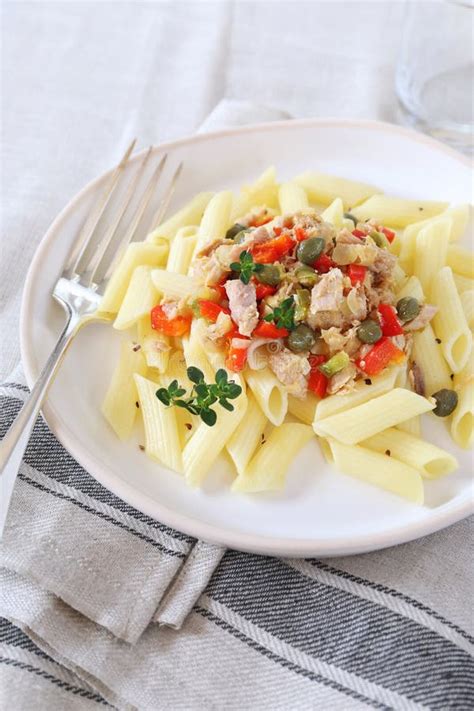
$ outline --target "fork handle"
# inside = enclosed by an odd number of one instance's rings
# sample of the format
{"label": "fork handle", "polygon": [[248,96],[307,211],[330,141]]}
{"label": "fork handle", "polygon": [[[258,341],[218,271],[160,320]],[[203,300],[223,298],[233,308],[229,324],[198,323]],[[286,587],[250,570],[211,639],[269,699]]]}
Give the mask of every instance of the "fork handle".
{"label": "fork handle", "polygon": [[4,438],[0,444],[0,485],[1,495],[0,518],[0,537],[2,536],[9,505],[17,474],[33,428],[48,389],[54,378],[67,349],[76,333],[80,324],[80,318],[74,316],[69,312],[68,321],[55,346],[40,374],[28,398]]}

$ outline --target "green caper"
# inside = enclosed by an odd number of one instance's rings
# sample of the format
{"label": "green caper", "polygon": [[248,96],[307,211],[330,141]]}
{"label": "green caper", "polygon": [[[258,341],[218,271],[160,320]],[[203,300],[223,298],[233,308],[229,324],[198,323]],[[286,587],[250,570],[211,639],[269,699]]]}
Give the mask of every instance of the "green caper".
{"label": "green caper", "polygon": [[446,389],[442,389],[434,393],[432,397],[436,400],[436,406],[432,412],[439,417],[445,417],[451,414],[455,409],[458,403],[458,395],[454,390]]}
{"label": "green caper", "polygon": [[383,233],[376,231],[371,231],[370,236],[374,241],[377,246],[381,248],[388,248],[390,245],[389,241]]}
{"label": "green caper", "polygon": [[309,351],[315,342],[315,334],[309,327],[303,324],[301,324],[291,332],[288,337],[287,342],[288,347],[294,352]]}
{"label": "green caper", "polygon": [[358,221],[356,217],[351,213],[349,212],[345,212],[344,214],[344,218],[351,220],[354,224],[354,226],[356,226]]}
{"label": "green caper", "polygon": [[382,336],[382,332],[379,323],[370,319],[368,319],[361,323],[357,330],[357,338],[364,343],[371,344],[375,343],[380,340]]}
{"label": "green caper", "polygon": [[396,307],[399,318],[404,322],[410,321],[416,317],[419,313],[421,309],[421,306],[417,299],[413,297],[404,297],[398,301]]}
{"label": "green caper", "polygon": [[326,244],[324,239],[320,237],[314,237],[300,242],[296,251],[296,256],[299,261],[305,264],[309,264],[310,265],[315,262],[324,250]]}
{"label": "green caper", "polygon": [[319,277],[316,271],[312,268],[308,266],[298,267],[295,271],[295,275],[299,283],[304,286],[311,286],[315,285],[319,281]]}
{"label": "green caper", "polygon": [[256,273],[256,276],[259,282],[272,286],[275,286],[279,284],[281,280],[281,272],[279,268],[275,265],[265,264],[260,272]]}
{"label": "green caper", "polygon": [[225,237],[227,239],[231,239],[233,240],[236,236],[237,234],[246,229],[245,226],[239,223],[235,223],[234,225],[227,230]]}

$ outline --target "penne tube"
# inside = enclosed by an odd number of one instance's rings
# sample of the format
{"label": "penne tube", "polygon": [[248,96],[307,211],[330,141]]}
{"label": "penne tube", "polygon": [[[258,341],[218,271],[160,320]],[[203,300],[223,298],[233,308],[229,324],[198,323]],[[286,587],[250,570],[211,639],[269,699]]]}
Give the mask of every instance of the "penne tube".
{"label": "penne tube", "polygon": [[260,407],[268,419],[273,425],[278,426],[282,424],[288,409],[288,395],[285,387],[267,367],[263,369],[256,371],[248,369],[245,374],[246,381],[253,393]]}
{"label": "penne tube", "polygon": [[167,407],[156,397],[157,387],[156,383],[136,373],[134,377],[138,393],[139,403],[145,431],[145,450],[148,456],[161,462],[167,467],[177,472],[182,471],[181,443],[178,432],[175,407]]}
{"label": "penne tube", "polygon": [[294,178],[294,182],[304,188],[310,200],[323,205],[328,205],[338,198],[342,200],[345,209],[352,208],[380,191],[377,187],[364,183],[326,174],[310,171],[308,171]]}
{"label": "penne tube", "polygon": [[132,432],[138,410],[136,406],[137,398],[137,390],[133,374],[146,375],[146,365],[141,351],[136,349],[136,345],[132,342],[122,343],[119,361],[113,373],[111,381],[101,408],[102,413],[121,441],[127,439]]}
{"label": "penne tube", "polygon": [[448,365],[453,373],[461,372],[467,361],[472,347],[472,335],[469,329],[460,298],[455,285],[450,267],[443,267],[432,282],[432,301],[439,308],[433,320],[433,325],[436,335],[441,341],[441,348]]}
{"label": "penne tube", "polygon": [[424,501],[424,493],[422,477],[416,469],[387,455],[378,453],[361,446],[349,446],[331,439],[329,441],[335,466],[343,473],[398,495],[414,503],[422,505]]}
{"label": "penne tube", "polygon": [[397,429],[407,433],[415,437],[421,438],[422,434],[421,429],[421,424],[420,417],[416,416],[402,422],[397,425]]}
{"label": "penne tube", "polygon": [[206,245],[224,237],[231,221],[231,213],[233,201],[233,194],[229,191],[222,191],[215,194],[209,202],[204,212],[198,231],[195,251],[197,255]]}
{"label": "penne tube", "polygon": [[343,411],[348,410],[371,400],[375,397],[391,390],[394,386],[400,369],[396,367],[392,367],[375,377],[357,381],[352,391],[346,394],[338,394],[327,397],[319,401],[316,406],[314,423],[325,418]]}
{"label": "penne tube", "polygon": [[425,394],[429,396],[441,389],[451,387],[450,371],[442,353],[441,346],[436,340],[436,336],[430,324],[428,324],[424,329],[413,334],[413,345],[412,358],[420,369],[422,374],[425,385]]}
{"label": "penne tube", "polygon": [[182,274],[187,274],[196,247],[198,228],[197,226],[188,226],[180,229],[171,243],[167,264],[167,271]]}
{"label": "penne tube", "polygon": [[458,245],[450,245],[448,249],[447,258],[447,265],[457,274],[466,278],[474,279],[474,256],[471,251]]}
{"label": "penne tube", "polygon": [[122,258],[119,262],[108,283],[103,297],[98,309],[99,312],[118,313],[135,269],[139,266],[143,265],[156,267],[165,264],[169,250],[168,245],[158,244],[149,244],[143,243],[133,243],[128,246]]}
{"label": "penne tube", "polygon": [[150,232],[146,237],[146,241],[153,243],[159,242],[163,238],[170,241],[174,238],[178,230],[188,225],[194,225],[200,223],[205,210],[213,195],[213,192],[202,192],[197,195],[188,202],[185,206]]}
{"label": "penne tube", "polygon": [[420,414],[434,409],[435,405],[425,398],[403,388],[396,388],[388,392],[362,404],[313,423],[313,427],[317,435],[324,437],[330,437],[346,444],[353,445],[358,443],[379,432]]}
{"label": "penne tube", "polygon": [[352,211],[355,217],[360,221],[364,221],[372,218],[381,221],[383,224],[401,228],[421,220],[427,217],[433,217],[444,211],[447,207],[447,203],[419,200],[410,200],[393,197],[382,194],[378,194],[371,197],[353,210]]}
{"label": "penne tube", "polygon": [[171,347],[169,338],[151,327],[151,322],[150,315],[148,314],[138,321],[137,326],[137,337],[148,367],[156,369],[160,373],[164,373],[168,366],[170,351]]}
{"label": "penne tube", "polygon": [[319,400],[313,393],[308,392],[304,399],[299,399],[292,395],[288,395],[288,412],[295,417],[308,425],[312,425],[315,417],[316,408]]}
{"label": "penne tube", "polygon": [[390,428],[371,437],[361,443],[362,447],[390,456],[418,470],[424,478],[433,479],[449,474],[456,470],[458,466],[456,458],[444,450],[428,442],[398,429]]}
{"label": "penne tube", "polygon": [[406,273],[398,263],[397,263],[394,268],[392,272],[392,276],[394,283],[395,290],[398,291],[402,290],[407,283],[409,278]]}
{"label": "penne tube", "polygon": [[[323,221],[328,222],[334,225],[337,229],[341,229],[343,227],[344,213],[344,207],[341,198],[336,198],[320,215]],[[349,226],[349,230],[354,227],[353,222],[350,220],[351,225]]]}
{"label": "penne tube", "polygon": [[294,213],[309,208],[309,202],[305,191],[301,186],[294,182],[288,182],[282,184],[279,189],[278,197],[279,201],[280,211],[282,215]]}
{"label": "penne tube", "polygon": [[471,379],[463,384],[458,391],[458,403],[451,419],[451,434],[456,444],[465,449],[471,448],[474,444],[474,379]]}
{"label": "penne tube", "polygon": [[296,455],[300,450],[314,435],[311,428],[304,424],[286,423],[271,432],[266,442],[262,442],[259,446],[256,453],[243,473],[234,480],[232,487],[232,492],[245,493],[252,493],[268,491],[278,491],[284,488],[287,471]]}
{"label": "penne tube", "polygon": [[460,295],[460,299],[461,303],[468,325],[471,330],[474,328],[474,290],[466,290]]}
{"label": "penne tube", "polygon": [[408,297],[412,297],[417,299],[420,303],[424,303],[425,297],[422,286],[417,276],[410,276],[407,281],[397,294],[397,301],[403,298]]}
{"label": "penne tube", "polygon": [[474,280],[460,275],[456,273],[453,273],[453,277],[457,290],[460,295],[466,291],[474,291]]}
{"label": "penne tube", "polygon": [[232,223],[243,217],[254,208],[262,206],[270,208],[277,208],[279,204],[278,199],[278,186],[276,180],[276,171],[273,165],[263,172],[255,182],[249,185],[243,186],[238,197],[233,204],[231,218]]}
{"label": "penne tube", "polygon": [[235,465],[238,474],[241,475],[245,470],[256,449],[262,442],[263,433],[268,422],[267,418],[260,408],[253,394],[249,391],[247,410],[244,417],[231,436],[226,445],[227,451]]}
{"label": "penne tube", "polygon": [[417,235],[416,240],[414,263],[414,272],[418,278],[424,293],[429,297],[431,290],[431,284],[441,268],[445,266],[447,257],[451,224],[451,220],[447,218],[437,220],[430,225],[422,229]]}
{"label": "penne tube", "polygon": [[151,310],[159,302],[159,295],[155,287],[151,278],[152,267],[146,266],[138,266],[134,271],[113,326],[116,330],[124,330],[129,328],[141,319],[150,315]]}
{"label": "penne tube", "polygon": [[196,296],[200,290],[200,284],[198,280],[187,275],[170,272],[165,269],[153,269],[151,272],[151,278],[154,285],[158,292],[165,295],[169,298],[178,300],[191,297]]}

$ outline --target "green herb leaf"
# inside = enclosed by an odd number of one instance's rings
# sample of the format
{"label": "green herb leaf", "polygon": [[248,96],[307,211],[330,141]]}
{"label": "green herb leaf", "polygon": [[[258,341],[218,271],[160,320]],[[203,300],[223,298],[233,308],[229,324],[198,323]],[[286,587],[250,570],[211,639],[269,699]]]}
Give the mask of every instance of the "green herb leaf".
{"label": "green herb leaf", "polygon": [[271,313],[265,316],[264,320],[268,322],[274,322],[278,328],[284,328],[288,330],[293,330],[295,327],[295,302],[293,297],[289,297],[282,301],[280,305],[274,308]]}
{"label": "green herb leaf", "polygon": [[230,264],[230,269],[240,275],[240,279],[244,284],[248,284],[253,274],[259,273],[263,270],[264,266],[263,264],[255,263],[252,254],[248,251],[244,250],[240,253],[239,262],[234,262]]}
{"label": "green herb leaf", "polygon": [[190,366],[187,370],[187,375],[190,381],[196,384],[204,381],[204,375],[202,371],[196,367],[192,366]]}
{"label": "green herb leaf", "polygon": [[216,422],[217,418],[217,416],[214,410],[209,409],[205,409],[201,411],[200,416],[203,422],[209,426],[213,426]]}

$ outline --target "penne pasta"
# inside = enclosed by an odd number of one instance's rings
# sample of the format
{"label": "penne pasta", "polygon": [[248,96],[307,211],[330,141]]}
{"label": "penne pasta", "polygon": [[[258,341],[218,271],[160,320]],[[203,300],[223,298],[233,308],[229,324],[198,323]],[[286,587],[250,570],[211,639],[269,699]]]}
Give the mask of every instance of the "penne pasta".
{"label": "penne pasta", "polygon": [[142,353],[136,349],[136,344],[130,342],[122,343],[119,361],[113,373],[112,378],[101,408],[102,413],[121,441],[127,439],[132,432],[138,410],[136,406],[137,398],[137,390],[134,378],[134,374],[145,375],[146,371],[146,365]]}
{"label": "penne pasta", "polygon": [[471,379],[459,387],[458,394],[458,403],[451,420],[451,434],[456,444],[465,449],[471,448],[474,443],[474,380],[471,372]]}
{"label": "penne pasta", "polygon": [[381,194],[371,196],[364,202],[351,211],[359,221],[364,221],[372,218],[394,227],[405,227],[427,217],[432,217],[439,214],[447,208],[447,203],[441,202],[410,200],[398,198]]}
{"label": "penne pasta", "polygon": [[265,206],[269,208],[277,208],[279,204],[278,199],[278,186],[276,180],[276,169],[272,166],[263,172],[255,182],[249,185],[243,186],[237,199],[234,201],[232,209],[232,223],[244,216],[254,208],[261,206]]}
{"label": "penne pasta", "polygon": [[257,447],[262,443],[262,436],[268,421],[258,404],[253,394],[249,391],[247,409],[244,417],[231,436],[226,445],[226,449],[232,460],[239,475],[244,472]]}
{"label": "penne pasta", "polygon": [[418,470],[424,478],[433,479],[452,473],[458,466],[456,458],[449,453],[434,445],[398,429],[390,428],[362,442],[361,446],[394,458]]}
{"label": "penne pasta", "polygon": [[429,297],[431,289],[431,284],[441,268],[445,266],[448,250],[451,221],[449,218],[443,218],[435,221],[421,230],[416,237],[416,241],[414,263],[414,273],[418,278],[424,293]]}
{"label": "penne pasta", "polygon": [[330,437],[349,445],[356,444],[381,431],[394,426],[405,420],[433,409],[435,405],[425,398],[402,388],[395,388],[389,392],[372,399],[349,410],[343,411],[322,420],[317,420],[312,424],[317,435],[324,437]]}
{"label": "penne pasta", "polygon": [[286,390],[282,384],[268,368],[256,371],[250,370],[245,375],[246,381],[253,393],[260,407],[268,419],[273,425],[278,426],[282,424],[288,409],[288,395]]}
{"label": "penne pasta", "polygon": [[457,290],[460,295],[466,291],[474,291],[474,280],[460,275],[456,273],[453,273],[453,277]]}
{"label": "penne pasta", "polygon": [[193,487],[200,486],[221,452],[245,415],[247,408],[247,398],[244,392],[234,401],[234,411],[230,412],[219,407],[219,417],[215,426],[210,427],[203,423],[199,425],[187,443],[183,451],[184,470],[187,483]]}
{"label": "penne pasta", "polygon": [[375,194],[381,192],[378,188],[368,184],[339,177],[311,171],[308,171],[294,178],[294,182],[304,188],[310,200],[323,205],[328,205],[338,198],[342,200],[345,209],[351,208]]}
{"label": "penne pasta", "polygon": [[197,235],[199,228],[196,226],[186,226],[178,230],[175,237],[171,243],[166,267],[168,271],[180,274],[187,274],[196,245],[197,239]]}
{"label": "penne pasta", "polygon": [[407,283],[409,278],[406,273],[398,263],[393,270],[392,274],[393,282],[394,280],[395,289],[398,291],[402,290]]}
{"label": "penne pasta", "polygon": [[398,495],[414,503],[422,505],[424,500],[424,493],[422,477],[416,469],[400,461],[361,446],[348,446],[334,440],[329,440],[335,466],[343,473]]}
{"label": "penne pasta", "polygon": [[169,218],[150,232],[146,238],[146,242],[156,243],[163,239],[170,241],[174,238],[178,230],[188,225],[195,225],[200,223],[205,210],[210,201],[213,196],[213,192],[202,192],[197,195],[182,208]]}
{"label": "penne pasta", "polygon": [[157,384],[140,375],[136,374],[134,378],[138,393],[138,397],[145,430],[145,450],[147,455],[162,462],[165,466],[178,472],[182,471],[181,445],[178,431],[175,407],[167,407],[156,398]]}
{"label": "penne pasta", "polygon": [[375,397],[392,389],[399,372],[399,368],[392,367],[376,377],[368,379],[369,383],[364,380],[358,381],[351,392],[346,394],[337,394],[326,398],[319,401],[316,406],[314,422],[318,421],[343,411],[348,410],[371,400]]}
{"label": "penne pasta", "polygon": [[[320,216],[324,222],[328,222],[334,225],[338,229],[342,228],[343,224],[344,216],[344,208],[342,200],[338,197],[322,212]],[[349,230],[353,229],[354,226],[352,220],[349,220],[350,223]]]}
{"label": "penne pasta", "polygon": [[466,290],[460,295],[460,299],[461,303],[468,325],[471,330],[474,328],[474,290]]}
{"label": "penne pasta", "polygon": [[215,194],[209,202],[204,212],[198,231],[195,250],[195,254],[199,253],[206,245],[224,237],[231,221],[231,213],[233,201],[233,194],[229,191],[222,191]]}
{"label": "penne pasta", "polygon": [[472,252],[458,245],[450,245],[448,249],[447,258],[447,265],[457,274],[466,278],[474,279],[474,256]]}
{"label": "penne pasta", "polygon": [[214,380],[215,370],[212,366],[199,338],[196,334],[194,328],[192,328],[190,335],[183,338],[182,343],[184,355],[186,362],[186,367],[194,366],[198,368],[204,373],[205,379],[208,382]]}
{"label": "penne pasta", "polygon": [[400,423],[396,426],[398,430],[400,430],[415,437],[421,438],[422,434],[421,429],[421,424],[420,417],[416,416]]}
{"label": "penne pasta", "polygon": [[307,209],[309,206],[308,199],[305,191],[301,186],[294,182],[288,182],[281,185],[278,193],[279,205],[281,214],[285,214],[297,212]]}
{"label": "penne pasta", "polygon": [[251,493],[269,491],[278,491],[283,489],[287,472],[292,461],[301,448],[314,436],[311,428],[306,425],[293,423],[286,423],[271,432],[266,442],[261,443],[256,453],[243,473],[236,478],[232,486],[232,492]]}
{"label": "penne pasta", "polygon": [[160,373],[164,373],[168,366],[170,352],[171,348],[170,343],[170,339],[166,336],[158,332],[151,327],[151,320],[149,314],[146,315],[137,322],[137,335],[147,366],[155,369]]}
{"label": "penne pasta", "polygon": [[148,244],[143,242],[130,244],[112,275],[106,289],[98,310],[99,312],[118,313],[135,269],[139,266],[143,265],[156,267],[166,263],[168,252],[168,245],[160,244]]}
{"label": "penne pasta", "polygon": [[408,297],[412,297],[417,299],[420,303],[424,303],[425,297],[421,284],[417,276],[411,276],[397,294],[397,301],[403,298]]}
{"label": "penne pasta", "polygon": [[430,324],[428,324],[426,328],[420,331],[415,332],[413,336],[413,345],[412,358],[420,369],[422,374],[425,385],[425,394],[429,396],[441,389],[451,387],[450,372],[443,355],[440,344],[436,340],[436,336]]}
{"label": "penne pasta", "polygon": [[315,417],[316,408],[318,403],[318,398],[311,393],[308,393],[304,399],[297,398],[292,395],[288,395],[288,412],[295,417],[308,425],[312,425]]}
{"label": "penne pasta", "polygon": [[158,303],[159,295],[155,287],[151,278],[152,267],[146,266],[138,266],[134,271],[118,313],[113,325],[116,330],[124,330],[129,328],[142,318],[148,316],[153,307]]}
{"label": "penne pasta", "polygon": [[443,267],[433,281],[432,290],[432,301],[438,307],[438,311],[434,317],[433,324],[436,335],[441,341],[441,348],[448,365],[453,373],[461,371],[468,360],[472,345],[472,335],[469,329],[464,312],[453,278],[451,267]]}
{"label": "penne pasta", "polygon": [[165,269],[153,269],[151,273],[151,278],[155,287],[160,294],[166,294],[167,297],[177,300],[195,295],[200,291],[200,284],[195,278],[185,275],[168,271]]}

